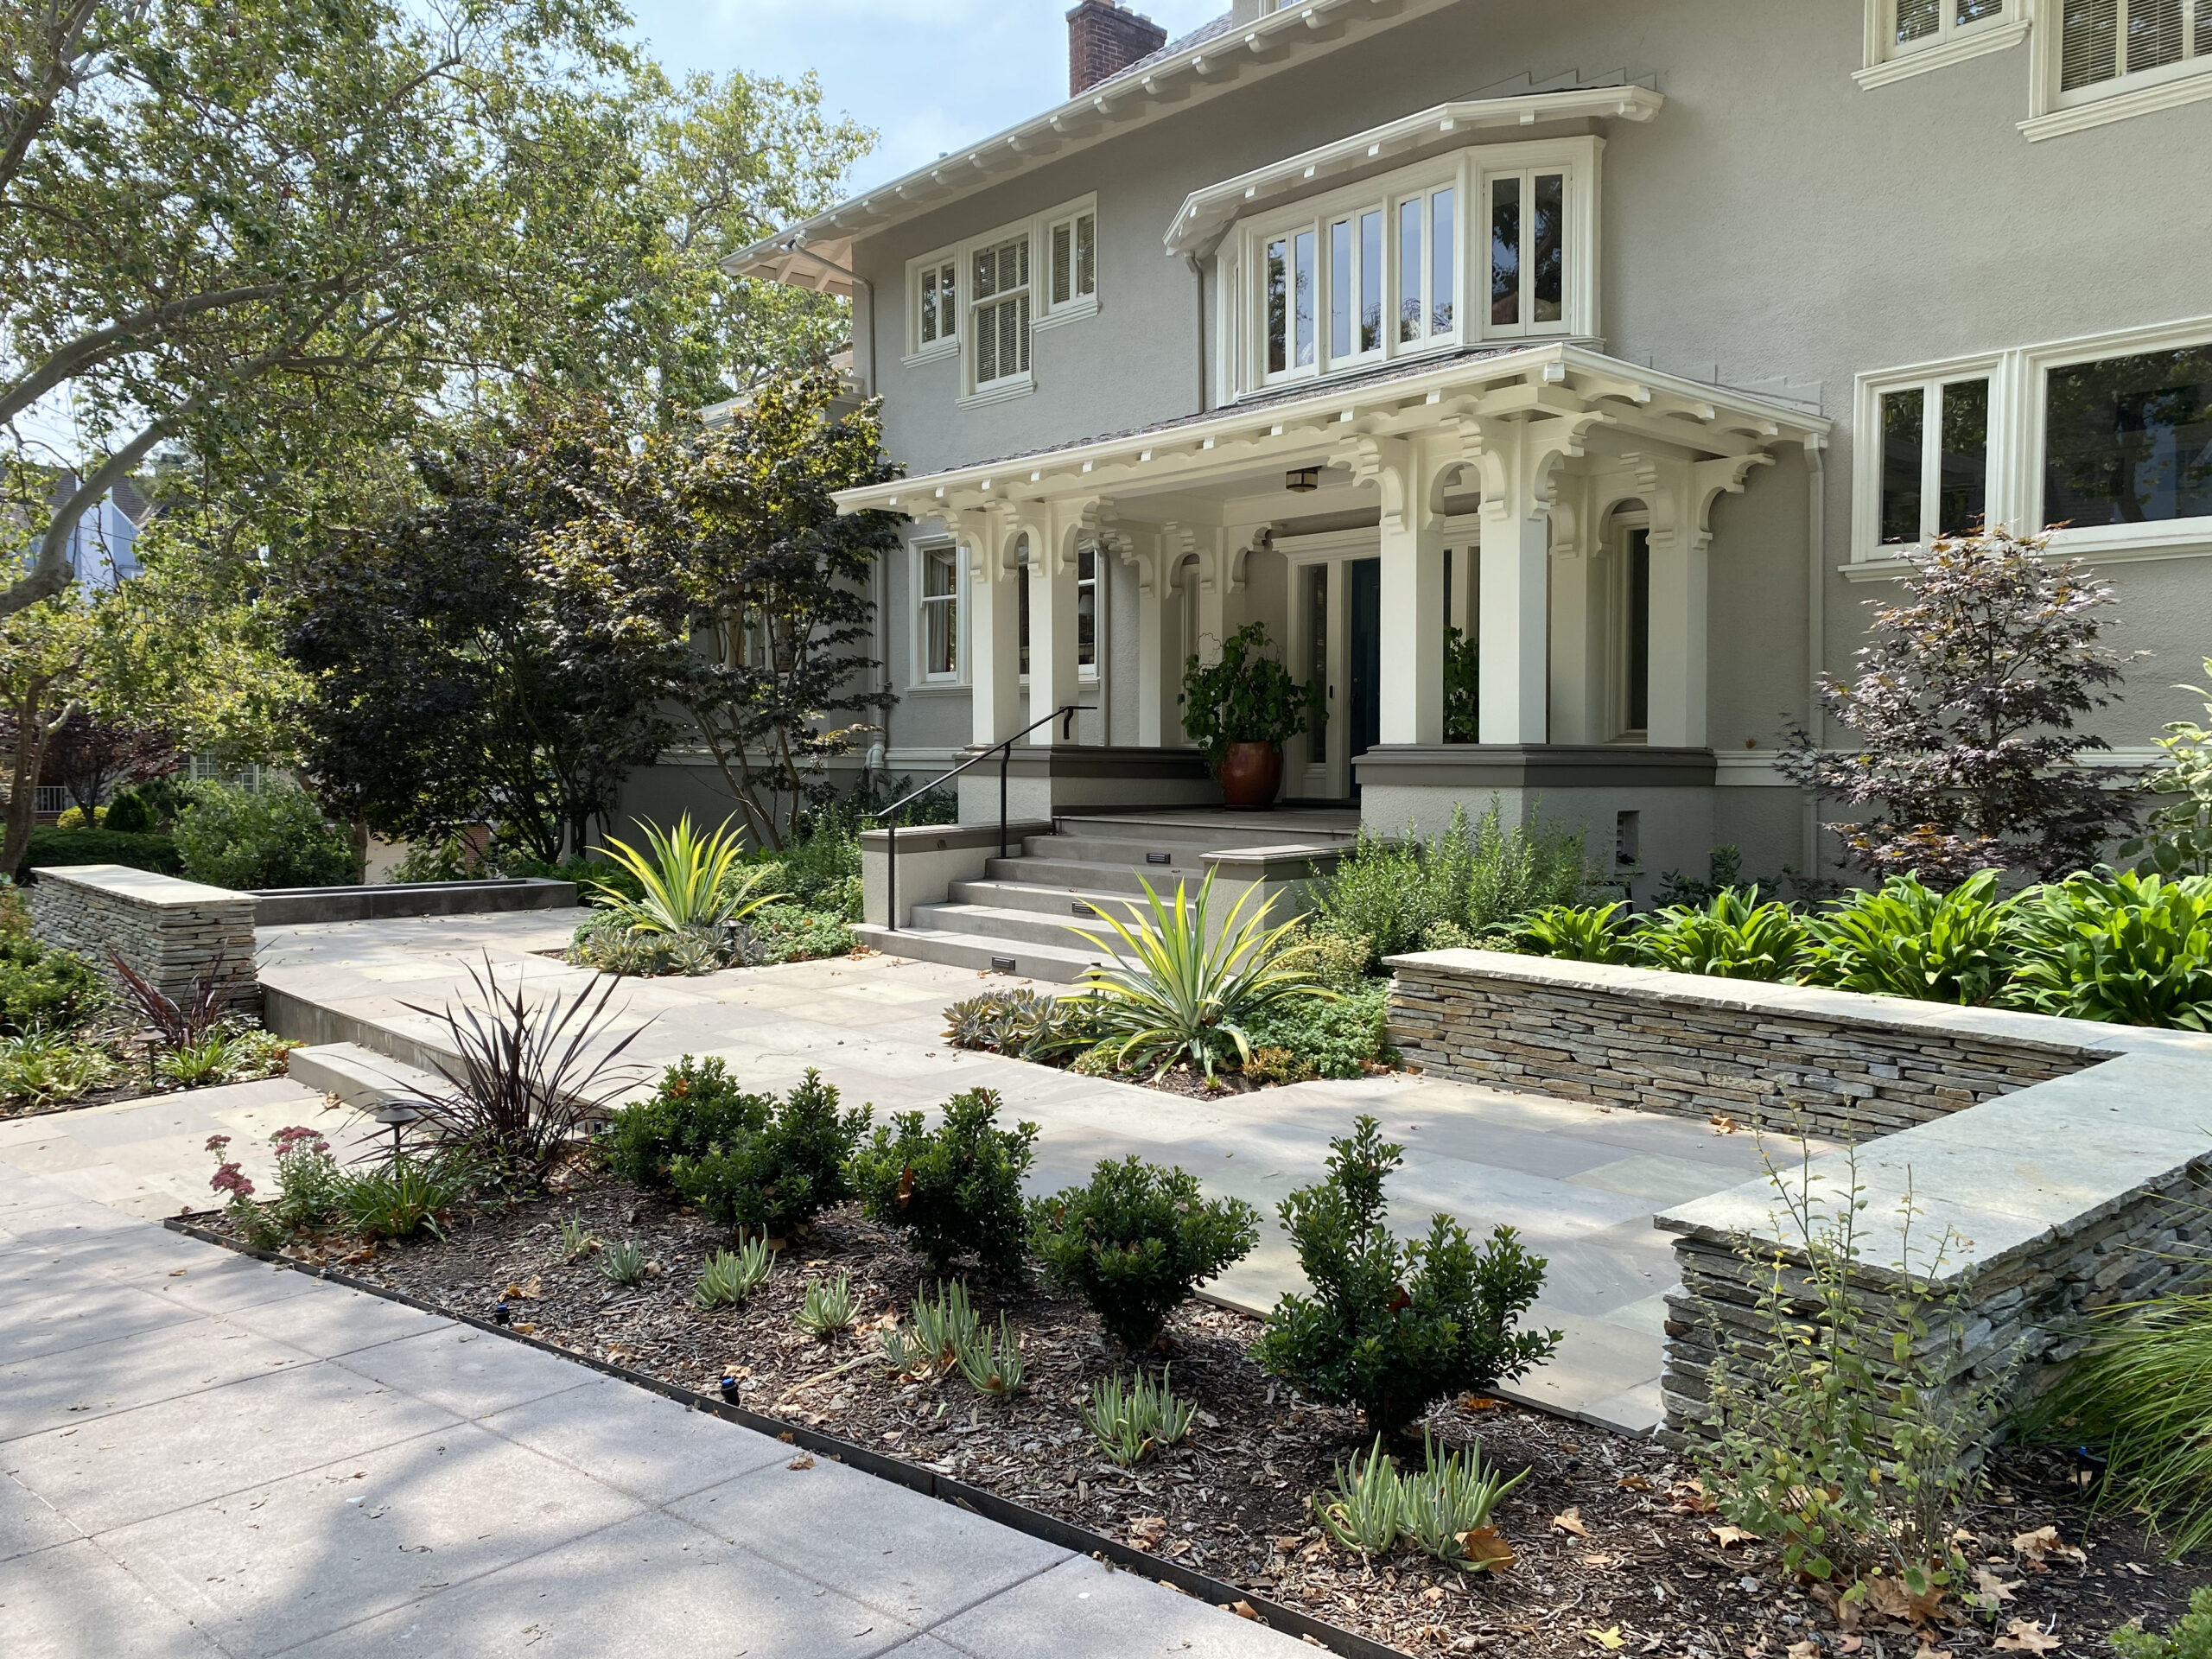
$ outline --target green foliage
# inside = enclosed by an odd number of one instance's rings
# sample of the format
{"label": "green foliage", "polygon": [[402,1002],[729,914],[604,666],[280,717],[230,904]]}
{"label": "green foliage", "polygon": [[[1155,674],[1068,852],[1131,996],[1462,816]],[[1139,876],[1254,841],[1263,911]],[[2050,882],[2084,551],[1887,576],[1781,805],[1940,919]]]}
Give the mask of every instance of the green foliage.
{"label": "green foliage", "polygon": [[2044,1013],[2087,1020],[2197,1031],[2212,1030],[2212,877],[2168,878],[2110,871],[2082,874],[2024,895],[2018,908],[2020,961],[2005,1000]]}
{"label": "green foliage", "polygon": [[189,803],[176,822],[174,838],[186,875],[195,880],[237,891],[353,884],[360,877],[349,831],[327,820],[315,798],[297,787],[273,785],[255,791],[207,780],[190,785]]}
{"label": "green foliage", "polygon": [[1538,819],[1507,829],[1495,804],[1471,823],[1459,808],[1445,835],[1426,847],[1410,836],[1401,842],[1382,842],[1363,829],[1358,841],[1332,873],[1316,876],[1309,889],[1319,930],[1368,942],[1367,972],[1376,972],[1387,957],[1428,948],[1437,929],[1447,925],[1471,941],[1510,931],[1537,910],[1579,900],[1587,886],[1584,832],[1578,827],[1547,825]]}
{"label": "green foliage", "polygon": [[472,840],[457,834],[438,838],[426,838],[411,842],[399,861],[389,868],[384,880],[393,885],[439,883],[478,879],[487,874],[486,862]]}
{"label": "green foliage", "polygon": [[2191,1594],[2188,1611],[2163,1635],[2152,1634],[2133,1621],[2111,1632],[2109,1645],[2124,1659],[2212,1659],[2212,1586],[2197,1587]]}
{"label": "green foliage", "polygon": [[[1970,1453],[1993,1420],[2001,1384],[1953,1385],[1949,1375],[1967,1332],[1957,1292],[1936,1289],[1951,1239],[1948,1232],[1933,1249],[1915,1241],[1910,1197],[1899,1205],[1900,1250],[1897,1263],[1865,1262],[1865,1205],[1853,1150],[1844,1190],[1825,1201],[1809,1169],[1769,1174],[1790,1224],[1784,1246],[1739,1242],[1736,1250],[1761,1286],[1749,1334],[1726,1338],[1707,1376],[1709,1417],[1699,1454],[1707,1487],[1729,1521],[1781,1546],[1787,1567],[1822,1581],[1886,1575],[1918,1597],[1958,1586],[1966,1565],[1952,1539],[1977,1478]],[[1892,1287],[1884,1306],[1860,1287],[1876,1271]]]}
{"label": "green foliage", "polygon": [[340,1209],[352,1228],[365,1238],[403,1241],[427,1230],[436,1232],[436,1216],[465,1196],[472,1182],[466,1166],[455,1159],[402,1157],[385,1165],[374,1166],[343,1179],[339,1194]]}
{"label": "green foliage", "polygon": [[779,1105],[761,1096],[735,1122],[724,1118],[721,1133],[699,1154],[675,1154],[669,1162],[670,1183],[709,1217],[726,1225],[784,1238],[807,1224],[823,1210],[853,1195],[846,1167],[873,1116],[868,1105],[840,1115],[838,1090],[811,1068]]}
{"label": "green foliage", "polygon": [[675,932],[632,927],[611,912],[589,918],[576,929],[563,960],[620,977],[703,976],[737,964],[742,960],[742,943],[718,928],[699,927]]}
{"label": "green foliage", "polygon": [[745,867],[742,836],[730,821],[706,834],[695,830],[687,813],[668,831],[645,824],[646,849],[640,850],[612,836],[605,842],[613,861],[626,871],[642,893],[635,899],[612,887],[594,887],[592,900],[607,908],[611,918],[633,931],[677,935],[700,930],[715,930],[742,918],[780,896],[771,884],[776,868],[765,863]]}
{"label": "green foliage", "polygon": [[1739,849],[1732,844],[1723,844],[1709,849],[1707,875],[1702,879],[1684,876],[1678,869],[1664,873],[1656,898],[1662,906],[1672,905],[1706,906],[1722,893],[1742,885],[1742,861]]}
{"label": "green foliage", "polygon": [[2212,1293],[2200,1289],[2104,1312],[2093,1319],[2089,1344],[2062,1378],[2048,1406],[2051,1416],[2067,1422],[2069,1442],[2076,1437],[2102,1446],[2109,1458],[2105,1499],[2143,1514],[2166,1535],[2175,1555],[2195,1552],[2212,1537]]}
{"label": "green foliage", "polygon": [[945,1036],[955,1046],[1008,1055],[1047,1063],[1089,1049],[1101,1040],[1095,1000],[1087,996],[1058,996],[1016,989],[985,993],[947,1007]]}
{"label": "green foliage", "polygon": [[1703,907],[1670,906],[1649,918],[1631,938],[1635,959],[1643,965],[1675,972],[1769,982],[1792,980],[1806,947],[1806,925],[1789,906],[1777,902],[1759,903],[1758,888],[1725,889]]}
{"label": "green foliage", "polygon": [[1398,1435],[1439,1397],[1452,1392],[1479,1390],[1521,1375],[1556,1350],[1560,1332],[1519,1332],[1516,1327],[1541,1290],[1546,1262],[1524,1251],[1512,1229],[1499,1225],[1479,1253],[1459,1222],[1443,1213],[1434,1217],[1427,1237],[1402,1243],[1387,1230],[1383,1181],[1402,1161],[1403,1147],[1382,1141],[1376,1120],[1363,1115],[1352,1136],[1333,1140],[1325,1181],[1293,1192],[1279,1208],[1313,1294],[1284,1295],[1272,1313],[1254,1355],[1264,1369],[1287,1378],[1317,1400],[1357,1404],[1377,1434]]}
{"label": "green foliage", "polygon": [[1025,1357],[1003,1313],[995,1328],[976,1324],[955,1338],[954,1361],[963,1378],[981,1394],[1007,1400],[1020,1389],[1026,1375]]}
{"label": "green foliage", "polygon": [[269,1139],[276,1154],[277,1195],[265,1205],[269,1219],[287,1236],[324,1226],[339,1208],[347,1181],[321,1132],[304,1126],[289,1126],[274,1132]]}
{"label": "green foliage", "polygon": [[132,790],[118,793],[105,810],[99,825],[111,833],[141,835],[152,833],[156,826],[153,812],[143,797]]}
{"label": "green foliage", "polygon": [[1931,892],[1913,874],[1891,878],[1878,892],[1855,891],[1804,919],[1811,944],[1802,970],[1805,982],[1854,991],[1974,1006],[1986,1005],[1998,996],[2013,967],[2014,903],[1996,893],[1999,872],[1986,869],[1945,892]]}
{"label": "green foliage", "polygon": [[668,1187],[671,1164],[677,1157],[700,1157],[715,1145],[755,1131],[773,1107],[772,1096],[744,1093],[729,1076],[726,1062],[717,1056],[699,1059],[687,1054],[664,1071],[652,1096],[614,1112],[604,1137],[609,1166],[618,1175],[643,1186]]}
{"label": "green foliage", "polygon": [[1179,698],[1185,735],[1205,751],[1217,772],[1230,745],[1241,741],[1280,744],[1305,730],[1313,705],[1310,688],[1295,681],[1279,660],[1268,653],[1272,648],[1264,625],[1253,621],[1224,640],[1217,662],[1205,665],[1196,654],[1187,659]]}
{"label": "green foliage", "polygon": [[912,1314],[919,1351],[925,1361],[942,1372],[953,1367],[961,1349],[974,1343],[979,1328],[963,1281],[940,1282],[936,1296],[920,1295],[912,1306]]}
{"label": "green foliage", "polygon": [[1632,960],[1634,950],[1635,919],[1624,902],[1618,901],[1601,906],[1582,906],[1559,905],[1548,906],[1532,914],[1522,925],[1520,942],[1535,953],[1560,959],[1618,965]]}
{"label": "green foliage", "polygon": [[1195,1417],[1196,1403],[1179,1399],[1170,1387],[1169,1368],[1164,1368],[1156,1385],[1140,1370],[1126,1386],[1118,1373],[1094,1382],[1088,1403],[1078,1408],[1080,1415],[1104,1454],[1121,1467],[1133,1467],[1155,1448],[1179,1443]]}
{"label": "green foliage", "polygon": [[108,809],[105,806],[96,806],[89,823],[83,808],[73,805],[56,815],[55,826],[59,830],[75,830],[88,828],[98,828],[105,824],[108,816]]}
{"label": "green foliage", "polygon": [[1433,1558],[1462,1572],[1501,1569],[1510,1558],[1503,1554],[1478,1554],[1470,1550],[1468,1535],[1489,1527],[1497,1504],[1527,1477],[1527,1470],[1508,1480],[1484,1463],[1478,1446],[1438,1458],[1433,1442],[1425,1439],[1425,1467],[1421,1472],[1400,1477],[1400,1522],[1404,1538]]}
{"label": "green foliage", "polygon": [[993,1271],[1014,1272],[1022,1262],[1025,1221],[1020,1184],[1033,1160],[1037,1125],[1023,1122],[1009,1131],[995,1127],[1000,1098],[991,1090],[977,1089],[953,1097],[944,1107],[944,1122],[932,1132],[919,1111],[897,1114],[851,1161],[850,1178],[871,1221],[906,1234],[938,1278],[946,1277],[955,1259],[968,1255]]}
{"label": "green foliage", "polygon": [[43,867],[67,867],[88,864],[117,864],[168,875],[184,874],[184,861],[175,840],[170,835],[123,833],[111,829],[67,831],[41,827],[31,830],[22,863],[26,872]]}
{"label": "green foliage", "polygon": [[119,1069],[105,1043],[83,1040],[65,1031],[34,1030],[0,1039],[0,1100],[15,1106],[44,1107],[75,1099],[111,1081]]}
{"label": "green foliage", "polygon": [[1182,1169],[1147,1164],[1133,1155],[1122,1161],[1101,1160],[1087,1185],[1065,1189],[1031,1207],[1030,1248],[1055,1284],[1084,1298],[1109,1334],[1130,1348],[1147,1345],[1157,1338],[1166,1318],[1205,1283],[1249,1253],[1257,1243],[1258,1212],[1238,1198],[1205,1200],[1196,1178]]}
{"label": "green foliage", "polygon": [[810,1281],[804,1288],[802,1306],[795,1319],[799,1329],[818,1340],[828,1341],[850,1329],[857,1310],[849,1273],[840,1273],[835,1280]]}
{"label": "green foliage", "polygon": [[[1306,998],[1283,1001],[1250,1018],[1244,1027],[1256,1061],[1262,1050],[1273,1049],[1292,1056],[1288,1070],[1300,1074],[1279,1079],[1297,1082],[1309,1077],[1344,1079],[1363,1076],[1367,1066],[1388,1055],[1389,982],[1367,981],[1331,1001]],[[1254,1074],[1254,1062],[1248,1062],[1244,1071],[1256,1081],[1268,1080]]]}
{"label": "green foliage", "polygon": [[[2145,775],[2145,788],[2163,802],[2153,810],[2141,836],[2121,845],[2121,855],[2139,857],[2139,874],[2212,876],[2212,729],[2194,721],[2168,722],[2158,746],[2166,751],[2170,763]],[[2212,719],[2212,693],[2198,686],[2180,687],[2206,698],[2207,716]],[[2212,658],[2203,662],[2206,673],[2212,677]]]}
{"label": "green foliage", "polygon": [[774,1259],[765,1237],[756,1237],[744,1242],[736,1251],[717,1250],[708,1259],[694,1294],[694,1303],[704,1311],[741,1305],[771,1274]]}
{"label": "green foliage", "polygon": [[1386,1553],[1398,1543],[1402,1504],[1401,1481],[1393,1459],[1384,1452],[1379,1433],[1363,1460],[1355,1452],[1348,1469],[1341,1464],[1336,1467],[1331,1494],[1313,1500],[1313,1509],[1325,1533],[1340,1547],[1367,1556]]}
{"label": "green foliage", "polygon": [[1102,935],[1071,928],[1090,944],[1114,956],[1113,966],[1086,969],[1084,984],[1095,1000],[1097,1035],[1122,1065],[1152,1065],[1160,1076],[1179,1062],[1190,1063],[1210,1079],[1232,1055],[1239,1066],[1249,1058],[1252,1046],[1244,1025],[1268,1009],[1294,1000],[1325,1000],[1334,997],[1284,945],[1296,921],[1267,928],[1268,904],[1247,915],[1252,888],[1241,894],[1213,937],[1208,917],[1215,873],[1210,868],[1194,899],[1179,880],[1171,906],[1141,878],[1150,914],[1132,927],[1109,912],[1101,918],[1121,943],[1118,949]]}
{"label": "green foliage", "polygon": [[607,1244],[601,1252],[597,1267],[602,1276],[612,1284],[625,1287],[634,1287],[643,1281],[646,1265],[643,1249],[635,1240],[625,1240]]}
{"label": "green foliage", "polygon": [[286,1054],[298,1045],[262,1029],[226,1020],[185,1041],[161,1051],[151,1064],[156,1080],[176,1089],[188,1090],[253,1080],[278,1074],[283,1069]]}
{"label": "green foliage", "polygon": [[108,997],[105,982],[93,964],[75,952],[48,945],[26,935],[0,936],[0,1034],[18,1035],[33,1032],[69,1033],[76,1030],[98,1013]]}
{"label": "green foliage", "polygon": [[851,921],[861,920],[860,882],[861,868],[858,823],[825,813],[810,822],[805,833],[788,842],[779,853],[760,855],[779,867],[772,885],[796,905],[813,912]]}
{"label": "green foliage", "polygon": [[1303,920],[1299,930],[1288,938],[1284,954],[1288,963],[1306,968],[1319,982],[1331,989],[1345,993],[1371,988],[1372,983],[1366,971],[1370,955],[1370,944],[1364,938],[1353,938]]}
{"label": "green foliage", "polygon": [[1474,743],[1479,741],[1479,641],[1454,626],[1447,626],[1442,666],[1445,741],[1449,743]]}
{"label": "green foliage", "polygon": [[557,1259],[564,1265],[571,1264],[601,1247],[603,1241],[588,1230],[577,1217],[572,1215],[561,1222],[558,1231],[560,1244]]}
{"label": "green foliage", "polygon": [[850,906],[841,898],[834,912],[813,912],[796,905],[768,904],[753,913],[746,925],[741,941],[745,962],[756,964],[775,963],[847,956],[859,943],[848,916]]}

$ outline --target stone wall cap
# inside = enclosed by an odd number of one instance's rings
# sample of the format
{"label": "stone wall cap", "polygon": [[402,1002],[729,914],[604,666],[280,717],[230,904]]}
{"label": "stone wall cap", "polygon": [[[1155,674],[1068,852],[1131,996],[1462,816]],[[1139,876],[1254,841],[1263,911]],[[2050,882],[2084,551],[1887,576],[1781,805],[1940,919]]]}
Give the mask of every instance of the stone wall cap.
{"label": "stone wall cap", "polygon": [[1413,953],[1386,958],[1384,966],[1471,981],[1502,980],[1548,988],[1622,996],[1664,1006],[1817,1020],[1921,1035],[1988,1040],[2070,1055],[2183,1047],[2212,1055],[2212,1039],[2072,1020],[2023,1011],[1961,1007],[1827,988],[1675,973],[1649,969],[1463,949]]}
{"label": "stone wall cap", "polygon": [[33,871],[38,880],[89,889],[148,906],[183,906],[233,902],[251,906],[251,895],[126,866],[94,864],[37,868]]}

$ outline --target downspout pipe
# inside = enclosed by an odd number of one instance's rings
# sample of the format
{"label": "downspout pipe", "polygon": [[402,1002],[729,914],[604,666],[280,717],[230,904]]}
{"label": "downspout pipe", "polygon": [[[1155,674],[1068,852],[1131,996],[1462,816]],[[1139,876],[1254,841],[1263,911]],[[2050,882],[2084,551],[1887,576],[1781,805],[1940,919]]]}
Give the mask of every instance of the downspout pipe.
{"label": "downspout pipe", "polygon": [[[1818,688],[1825,661],[1825,448],[1820,442],[1809,442],[1804,447],[1808,492],[1808,702],[1806,728],[1816,747],[1826,747],[1825,709]],[[1819,801],[1809,795],[1805,803],[1804,853],[1806,874],[1809,879],[1818,874],[1820,845]]]}
{"label": "downspout pipe", "polygon": [[1198,352],[1197,373],[1198,391],[1196,412],[1202,415],[1208,410],[1207,339],[1205,267],[1199,257],[1194,253],[1185,256],[1195,280]]}

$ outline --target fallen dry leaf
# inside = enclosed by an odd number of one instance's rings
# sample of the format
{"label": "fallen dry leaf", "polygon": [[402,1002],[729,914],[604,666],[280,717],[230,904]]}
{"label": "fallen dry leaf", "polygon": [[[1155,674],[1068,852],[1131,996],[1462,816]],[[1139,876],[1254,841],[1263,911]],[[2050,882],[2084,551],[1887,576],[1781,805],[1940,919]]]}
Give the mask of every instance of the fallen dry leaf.
{"label": "fallen dry leaf", "polygon": [[1741,1125],[1734,1119],[1726,1114],[1715,1113],[1709,1116],[1708,1122],[1719,1135],[1731,1135],[1739,1132]]}
{"label": "fallen dry leaf", "polygon": [[1788,1659],[1819,1659],[1822,1650],[1818,1640],[1808,1639],[1792,1644],[1787,1650]]}
{"label": "fallen dry leaf", "polygon": [[1602,1630],[1586,1627],[1582,1633],[1585,1638],[1604,1651],[1611,1652],[1618,1651],[1627,1644],[1618,1625]]}
{"label": "fallen dry leaf", "polygon": [[2014,1618],[2010,1623],[2005,1635],[1996,1639],[1993,1645],[1997,1649],[2024,1652],[2040,1656],[2055,1652],[2063,1645],[2062,1640],[2031,1621]]}
{"label": "fallen dry leaf", "polygon": [[1459,1403],[1460,1410],[1471,1413],[1478,1413],[1497,1409],[1502,1403],[1495,1398],[1470,1395],[1462,1398]]}
{"label": "fallen dry leaf", "polygon": [[810,1469],[816,1466],[816,1460],[810,1453],[802,1453],[799,1457],[791,1460],[786,1466],[791,1470],[800,1471]]}
{"label": "fallen dry leaf", "polygon": [[1517,1558],[1511,1548],[1494,1527],[1484,1527],[1459,1534],[1458,1540],[1467,1560],[1478,1570],[1502,1572],[1514,1565]]}
{"label": "fallen dry leaf", "polygon": [[2005,1581],[1986,1566],[1974,1569],[1975,1594],[1973,1599],[1985,1611],[1994,1611],[2004,1602],[2012,1599],[2021,1586],[2020,1581]]}
{"label": "fallen dry leaf", "polygon": [[1230,1604],[1230,1610],[1238,1617],[1249,1620],[1258,1621],[1261,1616],[1248,1600],[1240,1599]]}
{"label": "fallen dry leaf", "polygon": [[1130,1541],[1137,1548],[1149,1551],[1156,1549],[1167,1535],[1168,1523],[1164,1516],[1138,1516],[1132,1519],[1129,1524]]}
{"label": "fallen dry leaf", "polygon": [[1648,1478],[1639,1474],[1631,1474],[1620,1478],[1618,1483],[1618,1489],[1625,1491],[1647,1491],[1653,1490],[1653,1482]]}
{"label": "fallen dry leaf", "polygon": [[1709,1537],[1713,1543],[1725,1549],[1758,1540],[1758,1535],[1744,1529],[1732,1525],[1718,1525],[1708,1528]]}
{"label": "fallen dry leaf", "polygon": [[1555,1529],[1578,1536],[1586,1538],[1591,1535],[1589,1528],[1580,1516],[1579,1507],[1571,1507],[1554,1518],[1552,1525]]}
{"label": "fallen dry leaf", "polygon": [[1694,1478],[1674,1483],[1668,1491],[1672,1507],[1679,1512],[1693,1514],[1712,1513],[1718,1509],[1717,1501],[1707,1493],[1700,1478]]}
{"label": "fallen dry leaf", "polygon": [[2064,1543],[2056,1525],[2047,1525],[2017,1535],[2012,1539],[2012,1548],[2031,1567],[2040,1568],[2054,1559],[2070,1560],[2078,1564],[2086,1564],[2086,1554],[2079,1548]]}
{"label": "fallen dry leaf", "polygon": [[1899,1580],[1881,1575],[1861,1580],[1867,1591],[1866,1604],[1872,1611],[1888,1618],[1903,1620],[1915,1625],[1932,1624],[1938,1619],[1945,1593],[1941,1586],[1933,1586],[1915,1594]]}
{"label": "fallen dry leaf", "polygon": [[1617,1565],[1616,1558],[1602,1554],[1595,1554],[1578,1558],[1584,1567],[1597,1569],[1606,1568]]}

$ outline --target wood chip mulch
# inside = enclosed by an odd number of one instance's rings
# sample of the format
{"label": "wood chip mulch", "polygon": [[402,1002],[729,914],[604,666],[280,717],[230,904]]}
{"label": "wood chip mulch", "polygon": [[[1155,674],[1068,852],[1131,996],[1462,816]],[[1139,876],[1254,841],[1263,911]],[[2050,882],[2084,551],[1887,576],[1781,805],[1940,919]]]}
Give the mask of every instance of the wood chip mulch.
{"label": "wood chip mulch", "polygon": [[[1971,1526],[1970,1554],[2001,1590],[1999,1610],[1922,1628],[1870,1612],[1846,1632],[1815,1587],[1792,1581],[1769,1546],[1726,1529],[1686,1459],[1658,1445],[1498,1402],[1455,1402],[1433,1419],[1440,1437],[1529,1475],[1495,1519],[1518,1560],[1500,1574],[1461,1574],[1409,1552],[1370,1563],[1324,1541],[1307,1502],[1362,1441],[1355,1414],[1306,1402],[1248,1358],[1260,1321],[1203,1303],[1182,1310],[1156,1355],[1200,1413],[1188,1441],[1123,1471],[1101,1455],[1077,1414],[1092,1381],[1130,1365],[1081,1305],[1032,1285],[973,1283],[976,1311],[989,1321],[1003,1310],[1021,1336],[1028,1376],[1010,1404],[982,1396],[959,1378],[891,1379],[876,1357],[879,1330],[907,1310],[924,1278],[919,1260],[846,1205],[783,1250],[774,1274],[742,1309],[701,1313],[690,1298],[705,1256],[730,1241],[704,1217],[604,1174],[579,1172],[568,1190],[543,1200],[449,1217],[445,1237],[365,1251],[347,1240],[299,1246],[294,1253],[448,1310],[486,1319],[504,1295],[518,1328],[574,1351],[709,1395],[728,1371],[748,1408],[849,1439],[1110,1535],[1413,1655],[1493,1652],[1528,1659],[1620,1653],[1701,1659],[1930,1659],[1933,1655],[2101,1653],[2109,1630],[2133,1617],[2161,1630],[2212,1572],[2168,1562],[2126,1518],[2090,1514],[2071,1483],[2071,1461],[2037,1452],[2004,1455]],[[793,1322],[807,1282],[849,1273],[860,1310],[855,1332],[823,1344]],[[636,1288],[610,1284],[594,1254],[564,1263],[558,1224],[571,1218],[605,1242],[636,1241],[652,1265]]]}

